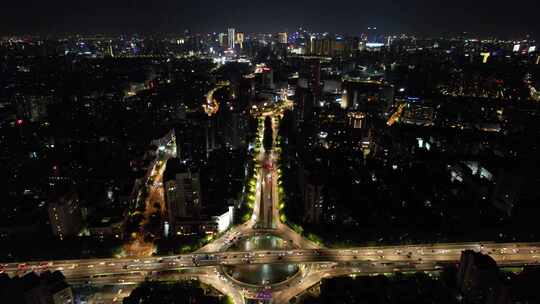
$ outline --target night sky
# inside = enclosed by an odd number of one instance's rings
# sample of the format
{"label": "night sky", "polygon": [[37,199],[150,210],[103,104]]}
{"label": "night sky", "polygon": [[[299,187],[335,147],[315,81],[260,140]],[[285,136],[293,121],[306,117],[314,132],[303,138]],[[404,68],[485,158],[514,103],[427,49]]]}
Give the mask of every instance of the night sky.
{"label": "night sky", "polygon": [[486,0],[375,0],[368,1],[356,0],[319,0],[305,1],[283,0],[252,0],[248,1],[234,0],[212,1],[178,0],[21,0],[14,1],[2,0],[0,4],[0,33],[6,34],[83,32],[87,33],[107,32],[112,33],[154,33],[165,32],[178,33],[188,28],[195,32],[210,31],[221,31],[228,26],[233,26],[242,31],[249,32],[273,32],[285,30],[290,31],[300,26],[316,31],[324,31],[357,34],[370,25],[376,25],[384,32],[411,32],[423,34],[434,34],[466,31],[481,34],[493,34],[511,36],[520,36],[529,32],[536,38],[540,33],[540,0],[518,0],[514,1]]}

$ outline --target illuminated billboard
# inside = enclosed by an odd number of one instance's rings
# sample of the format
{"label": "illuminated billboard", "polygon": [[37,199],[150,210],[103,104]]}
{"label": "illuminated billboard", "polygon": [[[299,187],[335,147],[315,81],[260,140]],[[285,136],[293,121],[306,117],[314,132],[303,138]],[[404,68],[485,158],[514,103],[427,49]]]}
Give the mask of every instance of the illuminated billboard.
{"label": "illuminated billboard", "polygon": [[367,43],[364,45],[368,48],[379,48],[384,46],[384,43],[376,43],[372,42],[374,43]]}

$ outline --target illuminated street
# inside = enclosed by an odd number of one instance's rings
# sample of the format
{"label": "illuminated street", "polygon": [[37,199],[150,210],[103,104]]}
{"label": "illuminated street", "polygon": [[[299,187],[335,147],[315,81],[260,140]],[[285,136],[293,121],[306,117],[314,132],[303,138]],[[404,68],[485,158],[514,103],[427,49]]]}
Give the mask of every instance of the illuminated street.
{"label": "illuminated street", "polygon": [[[512,243],[508,244],[478,243],[389,246],[364,247],[340,249],[324,249],[304,238],[280,221],[278,206],[276,153],[262,150],[258,158],[263,165],[257,176],[257,187],[256,204],[252,217],[248,222],[230,229],[221,237],[192,254],[155,257],[96,259],[12,263],[2,264],[2,271],[12,275],[21,275],[29,271],[60,270],[72,284],[109,285],[135,285],[148,278],[155,280],[197,279],[232,297],[236,303],[243,303],[245,297],[253,297],[270,285],[275,303],[284,303],[325,278],[351,274],[362,275],[400,271],[438,271],[445,265],[458,263],[462,252],[467,249],[489,254],[501,266],[521,267],[527,265],[540,264],[540,243]],[[232,270],[230,278],[225,272],[222,266],[246,265],[246,263],[254,265],[263,265],[263,269],[275,265],[301,265],[298,274],[294,274],[284,282],[268,285],[266,281],[258,286],[234,279],[244,276]],[[226,251],[232,244],[232,239],[247,239],[258,234],[278,236],[281,240],[281,245],[262,250],[245,243],[240,250]],[[154,184],[159,185],[164,166],[159,166],[160,160],[150,176]],[[150,187],[154,189],[149,196],[148,201],[162,201],[161,187]],[[110,299],[111,304],[128,293],[120,293],[116,295],[102,295],[103,299]],[[246,268],[238,268],[241,273],[246,274],[250,271],[260,271],[251,266]]]}

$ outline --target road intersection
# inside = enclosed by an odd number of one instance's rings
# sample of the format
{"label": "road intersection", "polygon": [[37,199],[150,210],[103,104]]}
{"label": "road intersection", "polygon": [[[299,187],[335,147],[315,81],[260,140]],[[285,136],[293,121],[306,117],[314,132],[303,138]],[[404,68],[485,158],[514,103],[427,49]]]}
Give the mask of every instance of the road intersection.
{"label": "road intersection", "polygon": [[[245,303],[245,298],[256,298],[263,294],[267,295],[273,303],[287,303],[294,297],[326,278],[347,275],[364,275],[382,273],[418,271],[437,271],[448,265],[458,263],[463,250],[472,250],[489,254],[499,265],[517,267],[528,265],[540,264],[540,243],[518,243],[500,244],[487,242],[483,243],[435,244],[362,247],[339,249],[330,249],[324,248],[304,238],[280,220],[278,204],[278,183],[277,162],[279,155],[273,151],[265,151],[262,147],[256,160],[261,164],[256,174],[257,180],[255,200],[252,217],[246,222],[230,229],[219,238],[192,254],[131,258],[89,259],[10,263],[0,263],[0,270],[12,276],[25,274],[30,271],[61,270],[69,283],[77,285],[94,285],[98,286],[113,285],[125,286],[124,295],[136,285],[148,279],[165,281],[178,280],[198,280],[229,296],[237,304]],[[224,266],[252,264],[280,264],[278,263],[299,264],[299,272],[283,283],[254,286],[234,280],[225,273]],[[239,239],[248,238],[258,234],[268,234],[276,236],[290,243],[293,249],[244,251],[228,251],[233,243]],[[122,298],[111,294],[104,303],[117,303]]]}

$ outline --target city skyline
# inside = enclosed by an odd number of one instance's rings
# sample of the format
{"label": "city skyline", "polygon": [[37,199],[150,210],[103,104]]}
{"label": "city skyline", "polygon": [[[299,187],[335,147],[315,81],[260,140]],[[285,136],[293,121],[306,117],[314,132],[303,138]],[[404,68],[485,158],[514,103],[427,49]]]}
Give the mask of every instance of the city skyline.
{"label": "city skyline", "polygon": [[532,0],[510,7],[484,1],[440,3],[415,0],[406,4],[385,0],[371,3],[335,2],[235,1],[212,3],[125,0],[76,4],[63,0],[48,4],[21,2],[4,4],[0,41],[0,189],[0,298],[8,304],[155,304],[162,303],[181,304],[408,304],[412,303],[477,304],[540,303],[536,286],[540,279],[540,230],[533,229],[540,213],[540,55]]}
{"label": "city skyline", "polygon": [[410,32],[425,35],[443,34],[450,32],[469,32],[481,35],[501,35],[511,37],[527,35],[538,37],[540,27],[535,21],[536,3],[532,0],[521,1],[519,5],[513,6],[503,5],[497,2],[477,1],[454,1],[447,3],[436,3],[420,0],[410,1],[406,4],[385,0],[374,3],[359,3],[347,0],[329,2],[316,0],[309,3],[291,3],[280,0],[276,3],[235,1],[212,3],[202,7],[197,1],[177,2],[166,0],[148,2],[123,0],[113,2],[100,0],[87,3],[75,3],[65,0],[56,1],[52,3],[34,3],[30,0],[3,3],[0,15],[3,21],[2,34],[32,34],[89,33],[103,32],[108,33],[123,33],[127,32],[154,33],[166,32],[177,33],[189,29],[195,32],[210,32],[229,27],[240,29],[245,32],[267,32],[290,31],[302,27],[322,32],[327,31],[356,35],[361,33],[369,26],[377,26],[384,33]]}

